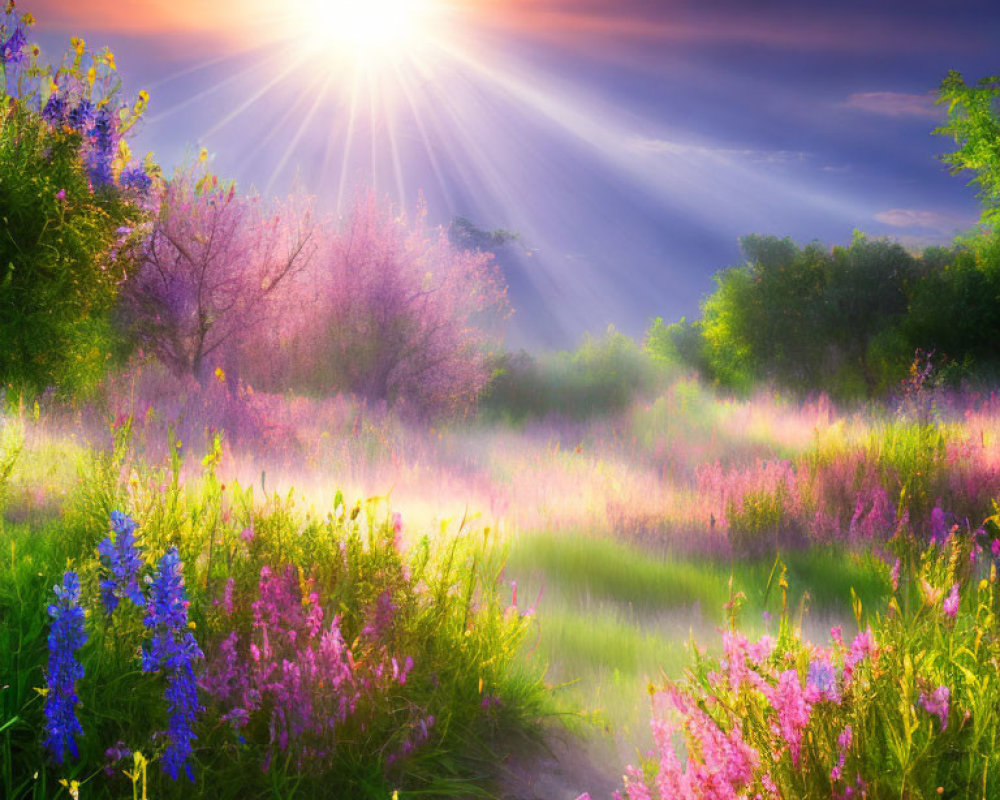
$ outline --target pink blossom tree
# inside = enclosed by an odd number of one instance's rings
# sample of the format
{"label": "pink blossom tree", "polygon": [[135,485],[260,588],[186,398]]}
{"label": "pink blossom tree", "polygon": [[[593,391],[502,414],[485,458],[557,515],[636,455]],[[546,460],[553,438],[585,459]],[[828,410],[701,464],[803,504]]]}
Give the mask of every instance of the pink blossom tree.
{"label": "pink blossom tree", "polygon": [[355,393],[370,401],[404,408],[419,414],[452,413],[469,409],[489,377],[487,357],[509,309],[501,274],[489,254],[457,249],[449,241],[445,231],[428,229],[423,208],[412,221],[392,213],[371,195],[359,198],[342,229],[330,236],[310,272],[318,312],[290,345],[299,352],[299,372],[314,389],[334,388]]}
{"label": "pink blossom tree", "polygon": [[177,172],[165,186],[160,199],[159,211],[140,257],[138,268],[126,283],[124,297],[131,321],[141,341],[177,375],[190,374],[203,380],[214,365],[232,365],[234,355],[256,330],[264,329],[272,320],[279,296],[290,287],[293,278],[307,267],[315,251],[315,232],[310,210],[292,199],[285,206],[269,207],[257,197],[239,195],[232,184],[221,184],[202,158],[192,167]]}

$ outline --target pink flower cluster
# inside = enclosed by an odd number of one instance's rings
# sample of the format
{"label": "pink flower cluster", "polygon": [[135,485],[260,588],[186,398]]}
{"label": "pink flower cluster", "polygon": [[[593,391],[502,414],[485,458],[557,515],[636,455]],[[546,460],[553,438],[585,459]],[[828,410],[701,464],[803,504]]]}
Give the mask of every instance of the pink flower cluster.
{"label": "pink flower cluster", "polygon": [[[625,793],[629,800],[735,800],[739,798],[778,798],[780,794],[770,768],[787,755],[793,767],[799,767],[803,756],[803,740],[816,708],[825,703],[838,705],[862,663],[878,653],[872,630],[864,630],[847,646],[838,627],[831,630],[832,649],[809,646],[810,661],[805,681],[787,659],[776,656],[776,642],[768,635],[753,643],[736,632],[723,634],[723,657],[718,670],[706,674],[708,695],[703,701],[697,694],[671,685],[654,697],[654,714],[651,725],[657,749],[658,767],[652,791],[641,770],[630,766],[625,773]],[[766,743],[754,739],[753,745],[744,738],[739,709],[745,703],[764,712],[769,722],[771,737]],[[830,780],[840,782],[854,735],[849,725],[839,734]],[[678,758],[671,738],[682,728],[672,720],[682,718],[688,756],[683,765]],[[853,796],[856,785],[843,790],[842,796]]]}
{"label": "pink flower cluster", "polygon": [[[269,738],[265,770],[276,752],[294,749],[301,763],[307,758],[323,758],[336,741],[337,729],[357,712],[361,704],[386,694],[395,685],[404,685],[413,666],[413,658],[400,659],[389,653],[387,646],[363,634],[352,646],[343,639],[339,615],[325,624],[323,608],[317,592],[303,591],[297,567],[290,565],[280,574],[265,566],[261,569],[257,600],[252,604],[253,624],[249,636],[233,631],[220,645],[201,684],[225,710],[223,718],[239,730],[249,726],[255,718],[266,724]],[[231,589],[227,586],[226,606],[231,607]]]}

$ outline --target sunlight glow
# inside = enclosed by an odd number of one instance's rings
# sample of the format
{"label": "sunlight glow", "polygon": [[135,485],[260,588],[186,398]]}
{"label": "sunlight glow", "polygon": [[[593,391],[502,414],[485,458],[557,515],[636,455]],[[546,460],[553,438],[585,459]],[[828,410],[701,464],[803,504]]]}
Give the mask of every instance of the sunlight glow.
{"label": "sunlight glow", "polygon": [[433,34],[436,3],[432,0],[299,0],[295,14],[297,27],[306,33],[307,48],[312,51],[326,53],[335,58],[346,57],[356,61],[376,61],[392,57],[425,43]]}

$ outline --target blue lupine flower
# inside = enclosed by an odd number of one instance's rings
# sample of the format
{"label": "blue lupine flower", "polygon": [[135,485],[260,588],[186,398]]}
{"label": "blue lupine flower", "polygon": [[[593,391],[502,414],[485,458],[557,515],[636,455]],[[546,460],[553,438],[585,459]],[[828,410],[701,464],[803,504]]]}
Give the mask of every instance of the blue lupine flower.
{"label": "blue lupine flower", "polygon": [[88,173],[92,186],[96,188],[108,186],[113,183],[112,161],[110,151],[103,151],[93,150],[89,155],[87,162]]}
{"label": "blue lupine flower", "polygon": [[63,763],[67,753],[79,757],[75,736],[84,732],[74,712],[79,699],[75,690],[75,682],[84,676],[84,668],[75,655],[87,638],[84,626],[84,613],[79,604],[80,582],[76,572],[66,571],[62,586],[54,586],[56,602],[48,607],[48,614],[53,620],[49,635],[48,690],[44,707],[47,735],[45,745],[52,753],[57,764]]}
{"label": "blue lupine flower", "polygon": [[101,151],[110,153],[113,147],[114,130],[112,114],[106,105],[99,109],[94,117],[92,132],[97,149]]}
{"label": "blue lupine flower", "polygon": [[66,115],[66,102],[60,95],[53,93],[49,97],[42,111],[42,116],[51,126],[60,126],[64,123]]}
{"label": "blue lupine flower", "polygon": [[188,626],[187,606],[181,561],[176,548],[171,548],[159,561],[151,586],[144,623],[153,630],[152,639],[142,647],[142,668],[146,673],[163,669],[167,674],[167,687],[165,692],[168,708],[168,745],[164,753],[162,764],[164,770],[176,781],[181,765],[191,781],[193,776],[187,760],[192,751],[192,742],[197,738],[192,729],[196,715],[201,708],[198,702],[193,663],[204,656]]}
{"label": "blue lupine flower", "polygon": [[136,191],[143,195],[147,194],[150,190],[152,186],[152,180],[141,166],[130,167],[122,171],[119,181],[119,185],[124,189]]}
{"label": "blue lupine flower", "polygon": [[0,46],[0,63],[6,64],[17,65],[24,62],[27,57],[26,51],[27,39],[22,27],[16,26],[11,34]]}
{"label": "blue lupine flower", "polygon": [[69,125],[82,133],[88,128],[94,117],[94,108],[92,103],[86,99],[82,99],[74,108],[70,110],[67,117],[67,121]]}
{"label": "blue lupine flower", "polygon": [[145,599],[139,584],[139,573],[143,566],[141,551],[135,543],[134,534],[136,523],[129,516],[114,510],[111,515],[111,528],[116,533],[113,541],[109,535],[98,546],[102,564],[111,574],[100,582],[102,604],[110,617],[122,598],[128,599],[139,608],[145,606]]}

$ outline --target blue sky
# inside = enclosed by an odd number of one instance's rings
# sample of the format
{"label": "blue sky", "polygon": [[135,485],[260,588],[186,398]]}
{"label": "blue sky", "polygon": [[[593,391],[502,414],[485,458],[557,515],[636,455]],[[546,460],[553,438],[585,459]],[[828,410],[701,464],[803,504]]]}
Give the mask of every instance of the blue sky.
{"label": "blue sky", "polygon": [[1000,71],[1000,6],[985,2],[687,2],[628,0],[444,0],[433,28],[362,67],[343,52],[343,40],[315,38],[317,6],[308,0],[288,0],[279,16],[262,0],[112,2],[108,0],[24,0],[18,6],[35,14],[44,51],[56,57],[71,34],[114,49],[128,93],[149,89],[151,106],[133,149],[152,151],[167,170],[205,146],[218,172],[267,194],[285,194],[296,182],[332,214],[347,206],[354,192],[369,187],[411,210],[422,196],[432,221],[443,223],[460,214],[487,228],[504,227],[520,233],[519,245],[504,257],[514,307],[509,346],[573,346],[584,332],[601,333],[608,324],[638,336],[656,315],[671,320],[694,316],[716,270],[739,262],[738,236],[763,232],[830,244],[847,243],[855,229],[916,245],[945,241],[974,222],[979,212],[973,191],[936,159],[950,144],[930,132],[943,119],[932,94],[950,68],[972,81]]}

